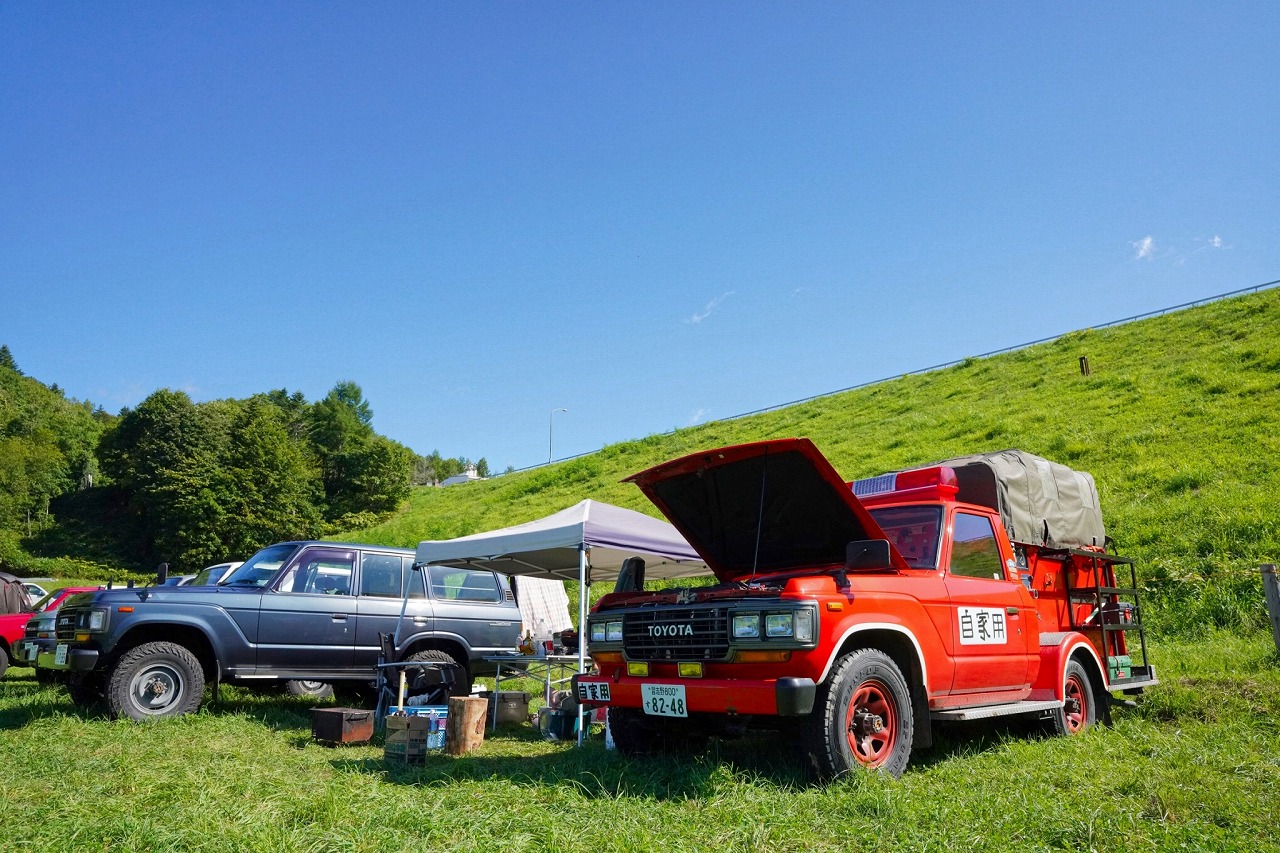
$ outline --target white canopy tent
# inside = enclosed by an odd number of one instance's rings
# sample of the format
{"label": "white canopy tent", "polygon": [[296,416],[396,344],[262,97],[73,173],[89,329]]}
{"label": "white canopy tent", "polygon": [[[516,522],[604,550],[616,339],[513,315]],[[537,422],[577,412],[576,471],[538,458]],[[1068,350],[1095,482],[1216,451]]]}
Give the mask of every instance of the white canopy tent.
{"label": "white canopy tent", "polygon": [[417,563],[485,568],[505,574],[579,581],[579,630],[584,632],[579,644],[578,671],[585,667],[587,588],[591,583],[616,580],[626,559],[635,555],[645,559],[645,579],[683,578],[709,574],[708,567],[672,525],[635,511],[588,499],[544,518],[514,526],[453,539],[421,542],[416,551]]}

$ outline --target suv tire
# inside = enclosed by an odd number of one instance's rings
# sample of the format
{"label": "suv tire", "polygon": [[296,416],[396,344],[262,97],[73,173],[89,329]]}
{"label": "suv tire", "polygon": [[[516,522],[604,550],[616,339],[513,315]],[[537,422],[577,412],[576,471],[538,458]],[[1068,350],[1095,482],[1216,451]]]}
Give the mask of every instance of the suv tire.
{"label": "suv tire", "polygon": [[179,644],[168,642],[150,642],[138,646],[125,653],[108,671],[105,695],[108,711],[112,718],[124,717],[138,721],[177,716],[195,711],[203,699],[205,681],[201,664],[191,652]]}
{"label": "suv tire", "polygon": [[316,699],[328,699],[334,697],[334,688],[330,683],[322,681],[304,680],[290,680],[285,683],[285,691],[292,696]]}
{"label": "suv tire", "polygon": [[909,762],[914,732],[914,721],[910,690],[896,663],[887,654],[875,649],[862,649],[844,656],[836,664],[826,682],[819,686],[813,711],[807,719],[805,733],[810,761],[820,777],[833,778],[861,768],[877,770],[899,778]]}

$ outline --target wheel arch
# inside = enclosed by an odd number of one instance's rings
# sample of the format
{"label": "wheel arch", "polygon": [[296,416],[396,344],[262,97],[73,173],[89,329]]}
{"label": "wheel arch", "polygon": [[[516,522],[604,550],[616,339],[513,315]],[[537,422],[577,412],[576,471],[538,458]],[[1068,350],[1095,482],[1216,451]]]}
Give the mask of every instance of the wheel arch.
{"label": "wheel arch", "polygon": [[822,675],[823,682],[829,677],[835,661],[848,653],[862,649],[876,649],[890,657],[906,679],[911,698],[915,737],[913,749],[924,749],[932,745],[931,719],[929,714],[926,669],[922,650],[915,636],[903,626],[886,623],[855,626],[842,640]]}
{"label": "wheel arch", "polygon": [[429,650],[438,650],[449,654],[455,661],[466,669],[469,678],[472,674],[474,668],[470,659],[469,650],[462,642],[448,637],[434,636],[422,636],[411,639],[401,652],[401,660],[406,659],[416,653]]}
{"label": "wheel arch", "polygon": [[177,623],[143,623],[132,628],[120,638],[113,649],[111,655],[112,659],[117,659],[132,649],[149,642],[168,642],[183,646],[194,655],[201,665],[206,681],[212,681],[218,668],[218,656],[212,641],[202,628],[194,625]]}

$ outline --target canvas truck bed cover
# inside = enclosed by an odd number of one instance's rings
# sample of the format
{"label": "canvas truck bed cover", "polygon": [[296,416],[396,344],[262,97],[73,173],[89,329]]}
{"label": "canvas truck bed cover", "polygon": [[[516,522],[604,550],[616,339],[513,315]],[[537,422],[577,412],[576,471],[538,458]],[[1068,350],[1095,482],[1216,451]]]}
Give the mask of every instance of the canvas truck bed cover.
{"label": "canvas truck bed cover", "polygon": [[959,484],[958,500],[998,509],[1011,539],[1018,542],[1053,547],[1103,546],[1105,534],[1095,482],[1091,475],[1026,452],[1012,449],[960,457],[936,463],[954,468]]}

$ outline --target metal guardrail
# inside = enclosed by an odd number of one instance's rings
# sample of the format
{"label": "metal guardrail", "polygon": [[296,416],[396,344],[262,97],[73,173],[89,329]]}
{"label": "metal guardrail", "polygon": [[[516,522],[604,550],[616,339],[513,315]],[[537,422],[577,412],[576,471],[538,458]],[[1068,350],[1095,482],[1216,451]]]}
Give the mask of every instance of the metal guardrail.
{"label": "metal guardrail", "polygon": [[[1041,344],[1051,342],[1080,330],[1071,330],[1050,336],[905,372],[794,400],[706,422],[697,426],[728,422],[766,413],[868,387],[905,376],[914,376],[959,365],[971,360],[981,359],[1017,351]],[[1280,285],[1280,278],[1266,283],[1238,289],[1092,326],[1086,329],[1105,329],[1208,304],[1252,292],[1259,292]],[[524,467],[506,473],[515,473],[532,470],[553,464],[593,455],[600,451],[591,451],[557,458],[552,461]],[[674,429],[658,435],[674,435],[679,429]]]}

